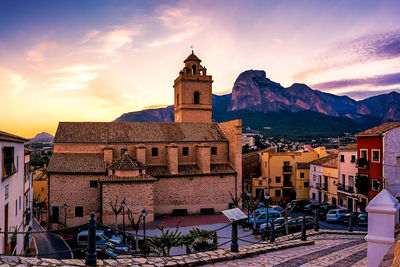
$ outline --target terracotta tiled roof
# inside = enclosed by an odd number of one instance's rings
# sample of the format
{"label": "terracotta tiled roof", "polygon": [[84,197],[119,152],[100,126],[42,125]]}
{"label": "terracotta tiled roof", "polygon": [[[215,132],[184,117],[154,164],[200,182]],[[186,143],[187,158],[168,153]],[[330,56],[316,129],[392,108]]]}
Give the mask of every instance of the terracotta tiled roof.
{"label": "terracotta tiled roof", "polygon": [[200,63],[202,61],[194,54],[193,50],[192,52],[184,61],[185,64],[187,61],[196,61]]}
{"label": "terracotta tiled roof", "polygon": [[201,170],[197,164],[179,165],[178,168],[178,174],[171,174],[169,170],[167,165],[152,165],[146,166],[146,173],[147,173],[155,177],[165,177],[176,176],[205,175],[228,174],[235,174],[236,172],[229,163],[222,163],[220,164],[211,164],[210,169],[210,173],[205,174]]}
{"label": "terracotta tiled roof", "polygon": [[107,166],[107,168],[115,170],[121,170],[125,171],[132,170],[136,170],[145,168],[145,166],[139,161],[129,156],[128,153],[125,152],[121,157],[120,159]]}
{"label": "terracotta tiled roof", "polygon": [[28,142],[29,140],[19,136],[2,131],[0,131],[0,140],[3,141],[7,141],[21,143]]}
{"label": "terracotta tiled roof", "polygon": [[148,174],[139,174],[138,176],[130,177],[122,177],[113,175],[104,177],[99,180],[101,182],[140,182],[153,181],[157,181],[157,179],[152,176]]}
{"label": "terracotta tiled roof", "polygon": [[389,122],[370,129],[364,131],[356,134],[354,135],[358,137],[367,136],[379,136],[386,132],[395,128],[400,127],[400,122]]}
{"label": "terracotta tiled roof", "polygon": [[54,153],[51,157],[47,171],[49,173],[105,173],[105,169],[104,156],[102,153]]}
{"label": "terracotta tiled roof", "polygon": [[135,143],[158,142],[177,142],[181,141],[185,142],[190,141],[204,142],[209,141],[227,141],[227,139],[219,127],[217,123],[185,123],[163,122],[60,122],[56,134],[54,141],[56,143],[125,143],[130,142]]}
{"label": "terracotta tiled roof", "polygon": [[342,150],[357,150],[357,145],[355,142],[354,144],[350,144],[346,146],[342,147],[339,148],[340,152]]}
{"label": "terracotta tiled roof", "polygon": [[324,166],[324,164],[332,160],[336,160],[337,162],[337,154],[333,154],[326,156],[312,161],[308,163],[311,165],[319,165]]}
{"label": "terracotta tiled roof", "polygon": [[297,165],[297,169],[309,169],[310,167],[310,163],[302,162],[298,162]]}

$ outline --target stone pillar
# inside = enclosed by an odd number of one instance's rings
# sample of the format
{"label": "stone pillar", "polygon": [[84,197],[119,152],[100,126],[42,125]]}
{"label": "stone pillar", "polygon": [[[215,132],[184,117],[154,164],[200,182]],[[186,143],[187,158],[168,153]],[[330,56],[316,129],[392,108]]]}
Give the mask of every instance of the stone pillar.
{"label": "stone pillar", "polygon": [[109,147],[104,147],[103,151],[104,153],[104,162],[108,163],[112,163],[113,159],[113,148]]}
{"label": "stone pillar", "polygon": [[143,144],[139,144],[136,148],[136,160],[140,161],[141,163],[146,164],[146,148]]}
{"label": "stone pillar", "polygon": [[168,167],[171,174],[177,174],[178,172],[178,146],[175,144],[173,143],[166,146],[167,150],[167,157]]}
{"label": "stone pillar", "polygon": [[210,173],[210,161],[211,155],[210,146],[206,144],[200,144],[196,146],[197,152],[197,161],[199,166],[203,173]]}
{"label": "stone pillar", "polygon": [[395,232],[396,214],[400,207],[398,200],[392,196],[390,192],[384,189],[375,197],[372,200],[369,204],[366,209],[368,213],[368,235],[364,238],[368,242],[367,257],[367,267],[374,267],[378,266],[387,252],[394,243],[395,239]]}

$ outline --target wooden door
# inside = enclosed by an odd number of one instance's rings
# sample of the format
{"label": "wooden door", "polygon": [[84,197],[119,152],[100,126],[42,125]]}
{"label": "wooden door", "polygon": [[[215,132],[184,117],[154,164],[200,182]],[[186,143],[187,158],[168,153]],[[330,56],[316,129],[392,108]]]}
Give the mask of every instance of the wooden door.
{"label": "wooden door", "polygon": [[[8,232],[8,207],[9,209],[8,202],[5,206],[4,211],[4,230],[2,231]],[[4,235],[4,253],[8,254],[7,253],[8,243],[8,235],[6,232]]]}

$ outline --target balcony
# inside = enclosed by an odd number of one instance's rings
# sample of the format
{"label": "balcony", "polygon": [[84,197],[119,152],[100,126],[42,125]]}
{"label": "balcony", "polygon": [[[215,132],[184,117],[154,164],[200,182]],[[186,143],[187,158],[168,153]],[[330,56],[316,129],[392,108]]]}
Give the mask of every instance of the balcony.
{"label": "balcony", "polygon": [[328,185],[324,183],[316,183],[316,188],[319,189],[323,190],[328,191]]}
{"label": "balcony", "polygon": [[293,186],[292,182],[288,181],[284,181],[283,183],[283,187],[293,187]]}
{"label": "balcony", "polygon": [[354,193],[354,186],[345,185],[340,183],[339,184],[338,182],[337,187],[338,190],[350,193]]}
{"label": "balcony", "polygon": [[287,166],[283,166],[283,173],[292,173],[293,171],[292,170],[292,166],[291,166],[285,165]]}
{"label": "balcony", "polygon": [[356,167],[362,169],[368,170],[369,168],[369,161],[364,158],[360,158],[356,160]]}

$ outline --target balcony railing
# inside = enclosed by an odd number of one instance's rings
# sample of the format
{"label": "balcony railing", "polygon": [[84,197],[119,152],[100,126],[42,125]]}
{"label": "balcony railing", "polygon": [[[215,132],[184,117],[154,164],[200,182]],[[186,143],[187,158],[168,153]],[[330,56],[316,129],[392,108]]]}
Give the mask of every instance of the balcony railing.
{"label": "balcony railing", "polygon": [[285,182],[284,180],[283,185],[283,187],[293,187],[293,186],[292,182]]}
{"label": "balcony railing", "polygon": [[286,173],[292,173],[292,166],[283,166],[283,172]]}
{"label": "balcony railing", "polygon": [[352,186],[346,185],[339,183],[337,185],[337,189],[341,191],[352,193],[354,193],[354,187]]}
{"label": "balcony railing", "polygon": [[324,183],[316,183],[316,187],[317,189],[321,189],[327,191],[328,191],[328,185]]}
{"label": "balcony railing", "polygon": [[362,169],[367,169],[365,170],[369,169],[369,161],[364,158],[360,158],[356,160],[356,167]]}

